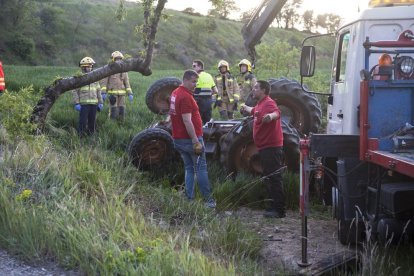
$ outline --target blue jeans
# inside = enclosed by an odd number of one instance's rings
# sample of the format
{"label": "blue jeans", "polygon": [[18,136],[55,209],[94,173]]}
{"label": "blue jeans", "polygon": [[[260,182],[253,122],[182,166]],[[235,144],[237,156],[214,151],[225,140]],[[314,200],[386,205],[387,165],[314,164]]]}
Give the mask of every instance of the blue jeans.
{"label": "blue jeans", "polygon": [[[195,196],[195,187],[194,183],[196,174],[201,193],[204,199],[208,201],[212,199],[210,185],[207,170],[206,156],[204,151],[200,156],[195,155],[191,139],[174,139],[174,144],[177,151],[179,152],[184,163],[185,171],[185,189],[186,195],[189,200],[193,200]],[[204,147],[204,143],[202,137],[197,138]]]}

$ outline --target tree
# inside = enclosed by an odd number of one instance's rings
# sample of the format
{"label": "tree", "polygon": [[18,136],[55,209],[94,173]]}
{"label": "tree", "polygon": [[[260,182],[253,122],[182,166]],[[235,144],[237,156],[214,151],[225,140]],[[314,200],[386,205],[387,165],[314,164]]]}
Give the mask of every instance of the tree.
{"label": "tree", "polygon": [[232,11],[239,11],[239,9],[236,4],[234,0],[210,0],[208,1],[212,3],[213,9],[209,10],[208,14],[214,16],[219,17],[225,19],[227,19],[229,15]]}
{"label": "tree", "polygon": [[1,13],[0,20],[0,24],[2,28],[16,30],[23,31],[21,28],[27,25],[26,22],[32,22],[32,24],[38,20],[35,20],[33,12],[34,8],[33,1],[29,0],[0,0],[0,9]]}
{"label": "tree", "polygon": [[304,26],[304,30],[310,32],[312,32],[312,28],[313,28],[315,24],[313,16],[313,10],[307,10],[303,13],[302,17],[302,21]]}
{"label": "tree", "polygon": [[242,13],[240,17],[240,21],[244,23],[246,23],[250,20],[253,15],[255,11],[254,7],[253,9],[251,9]]}
{"label": "tree", "polygon": [[339,27],[341,22],[341,18],[340,16],[335,14],[329,13],[327,16],[326,24],[326,28],[328,33],[332,33],[336,31]]}
{"label": "tree", "polygon": [[51,34],[55,33],[58,25],[59,17],[63,12],[64,11],[60,8],[54,7],[51,5],[46,5],[45,7],[38,12],[38,15],[40,20],[40,24],[45,32],[48,34]]}
{"label": "tree", "polygon": [[284,23],[285,25],[285,29],[293,28],[296,21],[297,22],[299,18],[298,10],[301,6],[303,2],[303,0],[288,0],[284,6],[283,7],[280,13],[280,17]]}
{"label": "tree", "polygon": [[327,27],[327,14],[321,14],[317,15],[315,23],[316,28],[321,28],[326,29]]}
{"label": "tree", "polygon": [[272,45],[265,43],[259,45],[257,50],[259,57],[257,64],[260,64],[260,69],[271,71],[276,76],[288,76],[294,68],[298,68],[298,64],[297,60],[299,60],[300,52],[296,47],[292,47],[288,42],[278,40]]}
{"label": "tree", "polygon": [[62,94],[66,92],[100,80],[108,76],[118,73],[132,71],[138,72],[145,76],[151,75],[150,65],[152,60],[152,56],[155,44],[155,37],[157,30],[159,21],[162,16],[162,11],[167,0],[158,0],[156,6],[153,8],[154,0],[143,0],[142,3],[144,10],[144,24],[137,28],[141,33],[144,38],[145,51],[138,57],[124,59],[120,61],[112,62],[102,67],[96,69],[89,73],[57,80],[51,85],[45,89],[45,93],[34,108],[31,116],[30,121],[35,124],[37,133],[42,133],[47,115],[55,102]]}

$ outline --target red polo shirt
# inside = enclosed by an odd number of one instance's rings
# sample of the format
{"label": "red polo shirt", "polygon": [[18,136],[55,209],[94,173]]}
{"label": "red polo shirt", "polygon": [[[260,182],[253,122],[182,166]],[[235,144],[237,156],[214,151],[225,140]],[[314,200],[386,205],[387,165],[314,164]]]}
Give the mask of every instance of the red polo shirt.
{"label": "red polo shirt", "polygon": [[253,137],[256,147],[260,150],[265,148],[274,147],[283,147],[283,132],[281,126],[281,121],[280,119],[269,121],[271,122],[265,123],[262,121],[264,116],[269,113],[272,113],[276,111],[280,114],[280,110],[274,100],[272,100],[269,96],[265,96],[252,110],[252,115],[254,116],[253,131]]}
{"label": "red polo shirt", "polygon": [[171,116],[172,128],[172,134],[174,139],[191,139],[186,129],[182,118],[182,114],[191,113],[191,118],[197,137],[203,136],[202,125],[202,120],[200,115],[198,106],[193,96],[191,91],[181,85],[173,91],[171,95],[170,108],[169,115]]}

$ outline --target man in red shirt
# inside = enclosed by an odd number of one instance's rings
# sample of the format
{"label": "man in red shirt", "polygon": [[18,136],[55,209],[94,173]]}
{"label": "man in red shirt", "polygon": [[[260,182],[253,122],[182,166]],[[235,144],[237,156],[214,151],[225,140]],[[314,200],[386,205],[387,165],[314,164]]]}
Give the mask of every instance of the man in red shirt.
{"label": "man in red shirt", "polygon": [[173,91],[171,95],[169,116],[170,115],[172,126],[172,133],[175,147],[180,154],[183,160],[185,169],[185,190],[187,198],[192,201],[195,197],[195,187],[194,182],[196,174],[201,194],[206,202],[206,206],[210,208],[215,208],[216,203],[211,193],[210,185],[207,170],[206,156],[204,150],[203,134],[202,125],[202,121],[198,106],[193,96],[193,92],[196,86],[198,79],[197,71],[191,70],[184,71],[183,84]]}
{"label": "man in red shirt", "polygon": [[281,126],[281,114],[276,102],[269,97],[270,89],[270,85],[267,81],[259,80],[254,86],[252,92],[253,98],[257,100],[257,104],[254,108],[244,105],[241,106],[241,112],[246,112],[254,116],[253,131],[253,136],[254,142],[259,152],[263,170],[264,181],[272,201],[272,206],[264,212],[264,217],[281,218],[285,217],[285,197],[282,180],[281,169],[284,163],[283,146],[283,132]]}

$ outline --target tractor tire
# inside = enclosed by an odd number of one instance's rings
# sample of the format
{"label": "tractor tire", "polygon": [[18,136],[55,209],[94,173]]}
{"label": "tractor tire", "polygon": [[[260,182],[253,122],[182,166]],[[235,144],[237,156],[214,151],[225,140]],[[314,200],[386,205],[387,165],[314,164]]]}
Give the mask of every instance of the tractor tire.
{"label": "tractor tire", "polygon": [[268,80],[271,86],[270,97],[276,101],[279,108],[280,108],[282,116],[282,120],[296,128],[301,135],[307,135],[311,132],[316,134],[321,125],[322,112],[320,104],[315,95],[304,92],[300,84],[296,81],[283,78],[275,79]]}
{"label": "tractor tire", "polygon": [[145,101],[147,106],[153,113],[163,115],[168,114],[170,102],[170,96],[173,90],[177,88],[182,82],[181,80],[175,77],[166,77],[156,81],[151,84],[146,93]]}
{"label": "tractor tire", "polygon": [[156,170],[170,163],[175,156],[175,150],[172,136],[167,131],[160,128],[150,128],[142,131],[133,138],[128,148],[128,152],[131,162],[139,169],[146,171],[151,171]]}
{"label": "tractor tire", "polygon": [[[253,140],[253,117],[248,117],[238,125],[232,128],[227,134],[222,136],[220,140],[220,149],[221,147],[220,159],[221,163],[229,174],[236,174],[237,172],[244,171],[256,175],[261,174],[263,170],[260,162],[260,158],[256,147]],[[282,121],[282,125],[284,140],[284,146],[285,162],[288,168],[288,170],[296,172],[299,170],[299,160],[300,156],[299,147],[299,135],[295,129],[291,127],[286,123]],[[242,127],[241,132],[240,127]]]}

